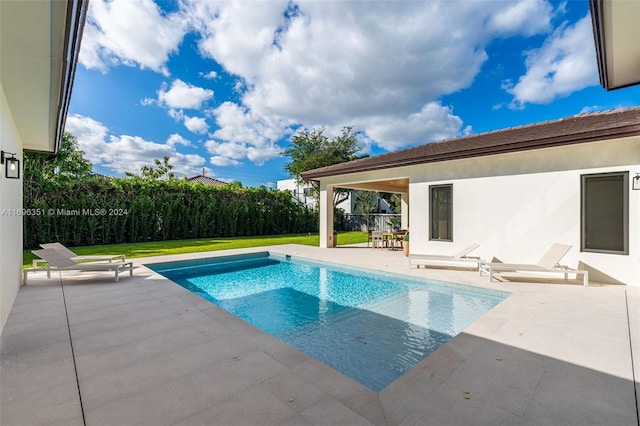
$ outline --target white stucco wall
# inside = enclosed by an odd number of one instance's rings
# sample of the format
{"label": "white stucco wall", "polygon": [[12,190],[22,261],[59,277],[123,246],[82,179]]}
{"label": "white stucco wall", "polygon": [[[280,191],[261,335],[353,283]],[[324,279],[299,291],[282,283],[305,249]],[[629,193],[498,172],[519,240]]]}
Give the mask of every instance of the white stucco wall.
{"label": "white stucco wall", "polygon": [[[553,243],[571,244],[573,249],[561,260],[564,265],[589,269],[591,281],[614,282],[640,286],[640,191],[633,191],[629,183],[629,255],[581,252],[580,229],[581,224],[580,197],[581,174],[628,171],[630,181],[640,170],[640,136],[608,141],[585,143],[560,147],[387,169],[323,178],[320,182],[326,187],[348,183],[362,183],[409,178],[409,207],[410,253],[454,254],[475,241],[481,247],[471,254],[490,260],[495,257],[508,263],[536,263]],[[453,184],[453,242],[429,241],[429,186],[435,184]]]}
{"label": "white stucco wall", "polygon": [[[22,169],[21,173],[21,179],[9,179],[5,178],[4,164],[0,168],[0,334],[3,329],[19,289],[21,281],[22,253],[22,217],[16,214],[16,210],[22,209]],[[23,157],[22,142],[17,130],[1,84],[0,85],[0,146],[3,151],[17,153],[16,157],[20,159],[20,166],[23,167]]]}
{"label": "white stucco wall", "polygon": [[[509,154],[480,159],[441,163],[413,171],[411,176],[410,195],[411,252],[452,254],[476,241],[481,247],[472,253],[490,261],[494,256],[504,262],[517,263],[536,263],[554,242],[573,245],[571,250],[561,262],[569,266],[589,269],[591,281],[617,282],[640,286],[640,191],[632,191],[629,184],[629,255],[581,252],[581,212],[580,175],[585,174],[628,171],[630,179],[640,170],[640,138],[609,142],[592,143],[530,152]],[[429,185],[453,184],[453,242],[429,241]]]}

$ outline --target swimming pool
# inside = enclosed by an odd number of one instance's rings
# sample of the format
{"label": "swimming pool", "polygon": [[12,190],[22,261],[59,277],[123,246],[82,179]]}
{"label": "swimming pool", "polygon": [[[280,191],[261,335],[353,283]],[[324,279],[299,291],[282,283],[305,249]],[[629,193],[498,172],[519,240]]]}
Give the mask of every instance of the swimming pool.
{"label": "swimming pool", "polygon": [[257,253],[151,265],[146,266],[222,308],[375,391],[379,391],[406,372],[489,310],[506,298],[507,293],[452,284],[407,278],[389,274],[377,273],[261,252]]}

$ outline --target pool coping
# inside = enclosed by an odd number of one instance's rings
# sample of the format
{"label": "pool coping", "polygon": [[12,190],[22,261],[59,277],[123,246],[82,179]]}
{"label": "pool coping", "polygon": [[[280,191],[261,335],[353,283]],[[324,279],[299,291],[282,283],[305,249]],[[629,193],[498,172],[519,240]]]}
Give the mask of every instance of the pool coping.
{"label": "pool coping", "polygon": [[[264,251],[265,247],[250,249],[137,259],[134,277],[113,284],[97,274],[66,274],[62,277],[63,287],[35,274],[29,285],[22,288],[2,337],[2,425],[19,418],[33,425],[45,417],[52,424],[107,424],[118,423],[201,424],[214,417],[224,424],[375,424],[379,425],[454,424],[632,424],[638,419],[633,378],[638,376],[640,296],[637,287],[595,285],[585,288],[578,285],[517,282],[491,283],[476,272],[435,269],[410,269],[401,252],[377,252],[361,247],[340,247],[333,249],[288,245],[270,247],[266,250],[388,272],[398,272],[512,293],[507,299],[381,392],[375,393],[227,313],[141,265],[146,262]],[[153,374],[166,374],[160,385],[148,369],[162,358],[136,359],[134,351],[146,351],[142,344],[148,339],[166,351],[178,339],[197,339],[193,329],[163,331],[154,339],[139,338],[122,344],[123,336],[137,332],[136,327],[174,327],[179,318],[188,318],[204,336],[202,343],[170,349],[194,358],[191,362],[175,359],[176,365]],[[164,413],[175,401],[177,388],[187,394],[196,389],[204,395],[183,400],[178,410]],[[213,351],[204,373],[189,369],[202,360],[201,350]],[[199,379],[206,373],[219,380],[215,384]],[[146,297],[152,297],[153,308],[141,309]],[[103,367],[117,364],[127,375]],[[136,318],[134,325],[121,325],[129,318]],[[151,314],[161,316],[160,320],[149,320]],[[77,380],[74,398],[72,384]]]}

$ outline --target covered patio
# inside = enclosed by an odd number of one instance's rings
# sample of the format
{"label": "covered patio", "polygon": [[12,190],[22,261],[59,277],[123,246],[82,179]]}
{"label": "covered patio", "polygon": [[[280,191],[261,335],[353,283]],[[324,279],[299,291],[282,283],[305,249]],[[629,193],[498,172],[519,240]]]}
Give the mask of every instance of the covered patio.
{"label": "covered patio", "polygon": [[338,188],[343,189],[393,193],[398,193],[401,197],[401,209],[400,213],[401,217],[400,226],[401,229],[408,229],[409,225],[409,178],[405,176],[400,176],[396,177],[392,175],[381,179],[379,176],[374,177],[360,176],[356,179],[351,180],[349,179],[336,180],[337,184],[333,184],[334,181],[330,179],[320,181],[320,222],[319,226],[320,242],[320,248],[334,247],[333,234],[334,236],[334,208],[333,204],[334,194],[334,190]]}

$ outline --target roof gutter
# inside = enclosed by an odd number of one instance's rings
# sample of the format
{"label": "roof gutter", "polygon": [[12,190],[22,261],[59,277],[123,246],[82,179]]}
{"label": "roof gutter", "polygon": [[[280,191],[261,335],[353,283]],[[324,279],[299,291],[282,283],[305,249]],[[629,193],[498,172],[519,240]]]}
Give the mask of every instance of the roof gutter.
{"label": "roof gutter", "polygon": [[57,119],[55,132],[54,149],[54,153],[58,150],[61,144],[68,112],[79,54],[84,27],[89,4],[89,0],[69,0],[67,3],[67,10],[65,36],[64,42],[65,50],[62,60],[62,76],[60,96],[57,106]]}
{"label": "roof gutter", "polygon": [[604,31],[603,0],[589,0],[591,12],[592,27],[595,45],[596,55],[600,84],[607,90],[611,90],[608,81],[608,75],[605,50],[606,51]]}

